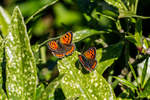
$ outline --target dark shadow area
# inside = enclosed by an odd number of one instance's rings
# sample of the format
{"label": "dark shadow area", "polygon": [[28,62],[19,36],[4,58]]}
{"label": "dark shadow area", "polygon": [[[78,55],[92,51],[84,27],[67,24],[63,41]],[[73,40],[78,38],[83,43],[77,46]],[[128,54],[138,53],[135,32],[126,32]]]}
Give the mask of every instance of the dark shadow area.
{"label": "dark shadow area", "polygon": [[[2,87],[6,94],[7,94],[6,89],[6,61],[5,52],[2,54],[4,55],[3,59],[2,68],[2,76],[3,80]],[[5,50],[4,49],[4,51],[5,51]]]}
{"label": "dark shadow area", "polygon": [[[48,84],[58,77],[59,73],[58,69],[56,65],[57,65],[57,62],[58,58],[55,62],[55,60],[49,60],[44,64],[38,64],[37,66],[38,70],[38,74],[37,72],[39,78],[39,82],[42,83],[47,86]],[[46,78],[45,74],[46,72],[48,76],[48,73],[50,77],[47,81]]]}
{"label": "dark shadow area", "polygon": [[[2,87],[5,93],[7,94],[6,89],[6,61],[5,52],[3,52],[4,53],[0,56],[2,56],[1,59],[2,57],[0,64],[1,64],[0,67],[3,67],[1,68],[0,68],[2,72],[0,73],[2,78],[1,82],[2,80],[2,83],[0,83],[1,86],[0,87]],[[0,37],[4,38],[1,32],[0,30]],[[3,50],[3,51],[5,51],[4,47]]]}
{"label": "dark shadow area", "polygon": [[64,94],[61,88],[57,88],[54,93],[54,100],[65,100],[66,99]]}
{"label": "dark shadow area", "polygon": [[86,70],[82,65],[82,63],[81,65],[79,60],[77,61],[76,61],[75,65],[78,70],[82,70],[80,71],[84,74],[88,74],[90,72]]}
{"label": "dark shadow area", "polygon": [[111,45],[108,47],[103,49],[101,61],[100,59],[100,62],[110,59],[112,59],[117,57],[121,54],[123,46],[123,45],[120,41],[119,43],[112,45]]}

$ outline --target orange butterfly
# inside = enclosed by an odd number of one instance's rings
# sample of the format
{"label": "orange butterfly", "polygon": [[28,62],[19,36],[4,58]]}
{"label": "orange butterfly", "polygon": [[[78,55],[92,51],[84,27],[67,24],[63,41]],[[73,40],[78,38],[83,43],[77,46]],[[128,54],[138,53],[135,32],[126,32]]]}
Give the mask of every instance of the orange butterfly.
{"label": "orange butterfly", "polygon": [[78,55],[79,59],[79,60],[85,69],[90,72],[94,70],[95,69],[97,64],[96,55],[96,48],[94,47],[89,48],[87,51],[85,51],[83,55]]}
{"label": "orange butterfly", "polygon": [[62,57],[70,55],[74,52],[75,48],[75,44],[72,43],[72,40],[73,36],[72,32],[69,32],[65,33],[62,37],[61,36],[59,40],[55,40],[48,42],[48,46],[49,48],[52,52],[52,54],[58,58],[64,58]]}

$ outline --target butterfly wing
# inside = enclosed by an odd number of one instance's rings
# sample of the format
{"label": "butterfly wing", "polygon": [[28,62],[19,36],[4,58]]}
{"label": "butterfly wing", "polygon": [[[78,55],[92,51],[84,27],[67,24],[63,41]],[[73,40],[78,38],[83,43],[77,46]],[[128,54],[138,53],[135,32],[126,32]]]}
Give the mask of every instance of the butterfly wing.
{"label": "butterfly wing", "polygon": [[57,41],[53,40],[55,41],[52,41],[48,42],[48,47],[51,51],[55,51],[58,50],[59,46]]}
{"label": "butterfly wing", "polygon": [[52,52],[52,54],[58,58],[63,58],[65,55],[65,53],[62,48],[60,44],[59,45],[59,41],[54,41],[56,40],[48,42],[48,47]]}
{"label": "butterfly wing", "polygon": [[76,45],[72,44],[72,40],[73,36],[72,32],[68,32],[66,33],[61,37],[59,41],[64,51],[66,56],[70,55],[74,52],[75,48],[75,46]]}
{"label": "butterfly wing", "polygon": [[94,60],[90,60],[89,67],[90,65],[90,70],[94,70],[96,68],[97,62],[95,59]]}
{"label": "butterfly wing", "polygon": [[57,50],[52,52],[52,54],[58,58],[63,58],[65,56],[71,55],[74,51],[75,50],[75,46],[76,45],[72,44],[71,45],[63,47]]}
{"label": "butterfly wing", "polygon": [[53,55],[58,58],[62,58],[66,55],[64,53],[58,52],[52,52]]}
{"label": "butterfly wing", "polygon": [[66,56],[70,55],[74,52],[76,47],[74,46],[76,45],[73,44],[65,46],[64,45],[65,49],[64,47],[65,53]]}
{"label": "butterfly wing", "polygon": [[89,48],[87,51],[85,51],[83,55],[79,55],[78,58],[79,56],[79,60],[85,69],[90,72],[94,70],[97,64],[97,62],[95,58],[96,58],[96,48],[94,47]]}
{"label": "butterfly wing", "polygon": [[72,38],[73,36],[72,32],[68,32],[62,36],[59,40],[56,40],[48,42],[48,47],[52,52],[52,54],[58,58],[63,58],[66,54],[66,56],[70,55],[74,52],[75,48],[75,45],[70,42],[72,42]]}
{"label": "butterfly wing", "polygon": [[94,47],[89,48],[87,51],[85,51],[83,55],[88,59],[95,59],[96,57],[96,48]]}
{"label": "butterfly wing", "polygon": [[87,60],[83,55],[78,55],[80,63],[81,63],[84,68],[88,71],[90,71],[90,68],[88,67]]}
{"label": "butterfly wing", "polygon": [[81,55],[78,55],[80,63],[81,63],[86,70],[90,72],[94,70],[97,64],[97,62],[94,58],[94,60],[87,60],[85,56]]}
{"label": "butterfly wing", "polygon": [[64,45],[68,45],[71,44],[73,36],[72,32],[68,32],[64,34],[60,39],[60,43]]}

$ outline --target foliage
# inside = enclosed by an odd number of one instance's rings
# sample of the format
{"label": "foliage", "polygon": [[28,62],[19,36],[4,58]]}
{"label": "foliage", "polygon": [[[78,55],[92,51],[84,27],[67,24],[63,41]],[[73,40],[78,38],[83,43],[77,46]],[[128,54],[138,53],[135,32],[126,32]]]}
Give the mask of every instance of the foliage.
{"label": "foliage", "polygon": [[[144,30],[143,26],[150,17],[139,15],[141,10],[140,7],[142,1],[136,0],[75,0],[77,1],[69,0],[38,0],[27,0],[23,1],[17,0],[10,0],[10,2],[6,2],[6,0],[2,0],[3,5],[0,5],[0,82],[0,99],[5,100],[9,99],[12,100],[70,100],[121,100],[125,99],[129,100],[144,99],[150,99],[150,75],[149,71],[150,67],[149,62],[150,48],[149,50],[150,42],[149,35],[144,32],[149,33]],[[76,49],[72,55],[59,59],[49,54],[50,50],[46,46],[48,41],[59,39],[62,35],[60,34],[71,30],[73,33],[73,42],[76,46]],[[78,60],[78,55],[82,53],[90,47],[96,47],[96,53],[97,67],[91,72],[87,72]],[[145,0],[145,5],[149,0]]]}
{"label": "foliage", "polygon": [[[111,100],[115,99],[115,97],[114,95],[111,87],[100,74],[95,71],[93,72],[88,74],[83,72],[79,70],[78,71],[79,65],[76,63],[80,63],[78,61],[78,56],[79,52],[75,51],[72,56],[68,57],[65,58],[59,61],[58,62],[58,66],[57,64],[60,74],[65,74],[61,82],[61,86],[63,90],[66,97],[66,98],[77,97],[82,100],[86,100],[84,99],[90,100],[94,98],[95,99],[109,99],[107,100],[113,99]],[[71,59],[73,60],[68,60]],[[101,85],[102,84],[104,85]]]}

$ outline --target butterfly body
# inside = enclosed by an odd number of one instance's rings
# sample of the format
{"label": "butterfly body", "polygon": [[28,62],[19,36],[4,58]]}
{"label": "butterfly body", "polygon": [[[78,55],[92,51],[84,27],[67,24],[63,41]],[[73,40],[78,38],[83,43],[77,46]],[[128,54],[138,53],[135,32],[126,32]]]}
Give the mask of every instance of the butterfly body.
{"label": "butterfly body", "polygon": [[85,69],[90,72],[94,70],[97,64],[97,62],[95,58],[96,58],[96,48],[94,47],[90,48],[82,55],[77,56],[79,57],[79,60]]}
{"label": "butterfly body", "polygon": [[52,54],[58,58],[63,58],[65,56],[71,55],[74,51],[75,50],[75,46],[72,42],[73,35],[72,32],[68,32],[62,36],[59,40],[55,40],[48,42],[48,46],[49,48],[52,52]]}

